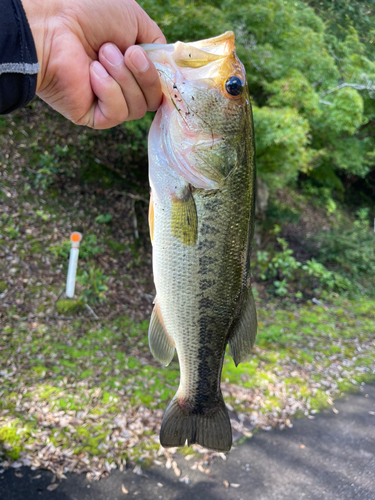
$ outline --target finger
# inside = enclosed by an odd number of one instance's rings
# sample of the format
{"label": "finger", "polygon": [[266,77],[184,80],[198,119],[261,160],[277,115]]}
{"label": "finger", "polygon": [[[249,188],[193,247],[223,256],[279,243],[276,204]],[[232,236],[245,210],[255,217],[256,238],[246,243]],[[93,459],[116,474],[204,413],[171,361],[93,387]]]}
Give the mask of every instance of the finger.
{"label": "finger", "polygon": [[110,128],[119,124],[127,119],[129,112],[121,88],[117,82],[110,76],[106,70],[98,61],[94,61],[90,67],[90,80],[93,92],[97,96],[97,100],[83,118],[79,122],[79,124],[86,125],[96,129],[101,129]]}
{"label": "finger", "polygon": [[153,63],[149,59],[145,51],[140,46],[133,46],[128,48],[125,54],[125,65],[129,68],[142,91],[146,101],[148,111],[153,111],[157,110],[161,102],[162,95],[161,86],[159,75]]}
{"label": "finger", "polygon": [[[123,55],[115,45],[110,43],[107,43],[102,46],[99,51],[99,60],[106,69],[110,75],[119,85],[121,89],[128,108],[128,115],[127,120],[139,119],[139,118],[143,117],[147,110],[147,104],[146,99],[141,89],[132,73],[125,64]],[[150,65],[151,70],[151,62]]]}
{"label": "finger", "polygon": [[136,14],[137,18],[138,26],[138,32],[137,36],[136,43],[140,44],[143,43],[156,43],[165,44],[166,40],[164,35],[161,30],[158,26],[138,4],[134,2],[135,3],[134,10]]}

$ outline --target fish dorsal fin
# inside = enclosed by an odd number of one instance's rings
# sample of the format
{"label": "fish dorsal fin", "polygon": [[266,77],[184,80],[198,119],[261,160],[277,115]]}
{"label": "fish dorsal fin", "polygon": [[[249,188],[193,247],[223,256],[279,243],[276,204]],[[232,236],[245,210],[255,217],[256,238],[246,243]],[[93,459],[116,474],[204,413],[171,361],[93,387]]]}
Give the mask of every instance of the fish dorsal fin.
{"label": "fish dorsal fin", "polygon": [[187,187],[181,197],[172,197],[171,222],[171,231],[173,236],[182,242],[185,246],[191,246],[196,243],[198,226],[197,213],[195,202],[190,189]]}
{"label": "fish dorsal fin", "polygon": [[257,317],[255,304],[251,288],[250,287],[242,292],[242,297],[240,298],[242,305],[239,315],[233,322],[230,330],[229,341],[230,355],[231,355],[236,366],[241,362],[249,355],[254,344],[257,332]]}
{"label": "fish dorsal fin", "polygon": [[151,352],[155,359],[167,367],[173,358],[175,348],[173,343],[166,331],[162,320],[159,307],[156,302],[151,317],[148,334],[149,338],[149,344]]}

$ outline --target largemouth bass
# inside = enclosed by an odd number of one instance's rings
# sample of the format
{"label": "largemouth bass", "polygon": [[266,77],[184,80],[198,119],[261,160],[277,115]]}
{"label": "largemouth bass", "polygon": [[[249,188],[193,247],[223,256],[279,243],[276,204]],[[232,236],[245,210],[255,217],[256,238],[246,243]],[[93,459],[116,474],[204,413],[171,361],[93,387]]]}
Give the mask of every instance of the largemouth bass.
{"label": "largemouth bass", "polygon": [[164,100],[153,121],[149,136],[149,171],[151,194],[149,219],[153,251],[153,273],[157,293],[149,330],[149,343],[152,355],[164,365],[170,364],[176,349],[180,366],[180,385],[163,418],[159,441],[165,448],[197,443],[212,450],[228,451],[232,443],[231,425],[220,387],[221,372],[227,343],[236,366],[249,354],[255,340],[257,324],[255,306],[250,283],[250,255],[253,230],[255,177],[253,124],[245,71],[235,52],[234,33],[228,32],[218,37],[196,42],[143,46],[160,74]]}

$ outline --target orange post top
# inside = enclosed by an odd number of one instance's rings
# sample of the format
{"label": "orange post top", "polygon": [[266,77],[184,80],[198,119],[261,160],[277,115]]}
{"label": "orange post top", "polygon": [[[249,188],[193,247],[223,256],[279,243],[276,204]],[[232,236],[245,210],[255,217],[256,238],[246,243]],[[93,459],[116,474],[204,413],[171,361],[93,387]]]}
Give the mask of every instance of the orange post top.
{"label": "orange post top", "polygon": [[70,238],[71,242],[75,243],[79,243],[80,242],[82,238],[82,234],[78,232],[73,232],[70,236]]}

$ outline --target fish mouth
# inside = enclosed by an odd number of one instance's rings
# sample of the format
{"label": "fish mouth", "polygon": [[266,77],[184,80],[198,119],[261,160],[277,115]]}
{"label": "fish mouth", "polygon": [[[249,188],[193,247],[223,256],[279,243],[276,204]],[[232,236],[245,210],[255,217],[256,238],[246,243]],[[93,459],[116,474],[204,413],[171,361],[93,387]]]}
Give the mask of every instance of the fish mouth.
{"label": "fish mouth", "polygon": [[221,35],[194,42],[179,42],[167,44],[143,44],[142,46],[160,74],[163,92],[168,99],[173,91],[170,87],[185,81],[190,81],[195,87],[221,87],[229,76],[239,76],[242,81],[246,80],[244,67],[236,56],[235,43],[235,37],[233,31],[227,31]]}
{"label": "fish mouth", "polygon": [[200,66],[194,66],[199,68],[205,60],[205,64],[229,55],[235,50],[235,36],[232,31],[228,31],[216,37],[193,42],[178,42],[171,44],[142,44],[141,46],[147,53],[150,59],[155,62],[159,62],[159,58],[155,53],[161,51],[171,54],[175,53],[179,55],[176,59],[182,67],[191,66],[191,64],[197,64],[193,61],[200,60]]}
{"label": "fish mouth", "polygon": [[157,68],[162,75],[168,72],[168,68],[183,75],[188,79],[192,79],[196,80],[203,79],[211,79],[214,84],[233,73],[233,68],[237,67],[239,73],[242,73],[241,69],[243,67],[237,58],[235,51],[235,36],[232,31],[228,31],[219,36],[194,42],[178,42],[171,44],[145,44],[141,45]]}

